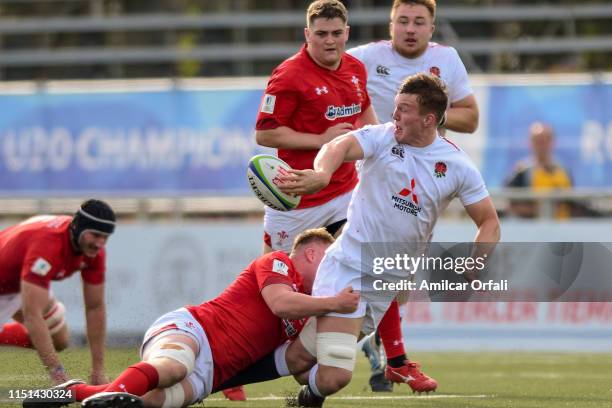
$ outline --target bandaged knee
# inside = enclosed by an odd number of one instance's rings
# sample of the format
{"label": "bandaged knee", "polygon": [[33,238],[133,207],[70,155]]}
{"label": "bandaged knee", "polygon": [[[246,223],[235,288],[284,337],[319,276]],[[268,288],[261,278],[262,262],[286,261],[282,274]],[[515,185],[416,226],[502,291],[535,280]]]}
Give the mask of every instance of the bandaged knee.
{"label": "bandaged knee", "polygon": [[65,306],[60,302],[54,299],[52,305],[50,309],[43,317],[51,335],[58,333],[63,327],[66,324],[65,319]]}
{"label": "bandaged knee", "polygon": [[195,354],[191,348],[186,344],[178,341],[168,340],[158,341],[151,345],[149,350],[147,350],[148,357],[146,358],[149,360],[157,358],[168,358],[176,361],[186,367],[187,371],[187,375],[191,374],[195,368]]}
{"label": "bandaged knee", "polygon": [[172,408],[183,407],[185,404],[185,395],[183,387],[180,382],[170,387],[164,389],[165,398],[163,403],[162,408]]}
{"label": "bandaged knee", "polygon": [[357,337],[353,334],[334,332],[324,332],[316,334],[317,360],[320,365],[342,368],[352,372],[354,369],[356,358],[356,351]]}
{"label": "bandaged knee", "polygon": [[316,318],[310,318],[300,333],[299,338],[305,350],[314,357],[317,358],[317,342],[316,335],[317,337],[316,326]]}

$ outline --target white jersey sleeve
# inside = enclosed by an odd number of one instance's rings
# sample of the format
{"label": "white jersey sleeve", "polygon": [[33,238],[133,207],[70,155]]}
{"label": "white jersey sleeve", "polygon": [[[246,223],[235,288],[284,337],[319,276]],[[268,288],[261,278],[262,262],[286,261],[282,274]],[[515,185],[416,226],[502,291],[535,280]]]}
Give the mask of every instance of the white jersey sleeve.
{"label": "white jersey sleeve", "polygon": [[462,184],[459,187],[457,194],[464,207],[476,203],[489,196],[489,194],[484,181],[480,173],[474,165],[470,161],[466,167],[465,165],[465,171]]}
{"label": "white jersey sleeve", "polygon": [[364,58],[368,55],[366,54],[367,44],[351,48],[346,51],[349,54],[353,56],[363,62],[367,70],[367,65],[364,60]]}
{"label": "white jersey sleeve", "polygon": [[394,138],[393,134],[386,131],[388,127],[393,126],[390,122],[385,124],[375,125],[368,125],[352,133],[356,138],[364,153],[364,160],[378,155],[383,148],[389,144],[389,135]]}
{"label": "white jersey sleeve", "polygon": [[448,49],[449,57],[451,61],[448,65],[454,68],[451,74],[447,79],[447,83],[446,83],[449,94],[449,101],[452,103],[460,100],[474,93],[469,82],[468,73],[455,48],[449,46]]}

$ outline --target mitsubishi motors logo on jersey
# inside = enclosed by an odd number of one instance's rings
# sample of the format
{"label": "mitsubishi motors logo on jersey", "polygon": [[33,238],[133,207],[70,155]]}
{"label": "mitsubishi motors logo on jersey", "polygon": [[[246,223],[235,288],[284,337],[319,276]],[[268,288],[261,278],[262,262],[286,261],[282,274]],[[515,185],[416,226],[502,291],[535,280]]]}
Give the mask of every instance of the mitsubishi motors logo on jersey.
{"label": "mitsubishi motors logo on jersey", "polygon": [[415,179],[412,178],[409,185],[401,189],[397,194],[392,196],[392,200],[394,204],[393,208],[412,215],[416,216],[420,213],[422,209],[419,205],[418,198],[416,191],[417,184]]}

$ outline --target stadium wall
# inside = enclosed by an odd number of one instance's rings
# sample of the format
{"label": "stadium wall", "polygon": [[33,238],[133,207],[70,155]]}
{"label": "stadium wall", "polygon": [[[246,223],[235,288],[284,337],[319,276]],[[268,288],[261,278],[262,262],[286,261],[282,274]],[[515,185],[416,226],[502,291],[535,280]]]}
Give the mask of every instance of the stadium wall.
{"label": "stadium wall", "polygon": [[[122,225],[108,243],[107,304],[109,337],[113,345],[118,340],[136,343],[150,324],[160,315],[187,304],[198,304],[219,294],[261,251],[262,226],[257,222],[210,222],[185,225],[169,224],[138,224]],[[432,350],[507,350],[522,349],[527,350],[612,351],[612,303],[536,303],[532,302],[450,303],[419,303],[409,303],[403,313],[408,324],[403,327],[411,349]],[[612,221],[600,222],[583,221],[566,223],[534,222],[505,222],[502,227],[504,242],[522,242],[526,237],[535,242],[604,242],[608,240]],[[76,334],[82,336],[84,332],[83,310],[79,278],[53,283],[53,291],[66,304],[69,324]],[[449,242],[471,240],[476,230],[470,223],[446,223],[437,226],[435,235]]]}

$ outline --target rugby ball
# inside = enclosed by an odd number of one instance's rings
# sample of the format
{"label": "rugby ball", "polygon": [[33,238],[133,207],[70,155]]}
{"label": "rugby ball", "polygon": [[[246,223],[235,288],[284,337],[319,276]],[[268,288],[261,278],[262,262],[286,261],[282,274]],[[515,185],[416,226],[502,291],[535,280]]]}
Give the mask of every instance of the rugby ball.
{"label": "rugby ball", "polygon": [[256,197],[266,205],[273,209],[280,211],[288,211],[298,206],[301,200],[301,196],[288,195],[280,191],[278,187],[278,176],[282,174],[286,174],[291,167],[284,161],[274,156],[261,154],[252,157],[247,168],[247,178],[249,185]]}

